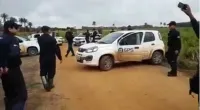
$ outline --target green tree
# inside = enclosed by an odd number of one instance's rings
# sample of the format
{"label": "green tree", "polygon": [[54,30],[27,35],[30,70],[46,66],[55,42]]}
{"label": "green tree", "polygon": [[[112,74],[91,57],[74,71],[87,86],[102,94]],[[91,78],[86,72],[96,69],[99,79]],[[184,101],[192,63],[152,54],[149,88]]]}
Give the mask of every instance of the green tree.
{"label": "green tree", "polygon": [[22,26],[24,22],[24,19],[23,18],[19,18],[19,21]]}
{"label": "green tree", "polygon": [[25,18],[23,18],[24,20],[23,19],[24,27],[25,27],[28,22],[29,21]]}
{"label": "green tree", "polygon": [[8,14],[4,13],[2,13],[1,16],[3,20],[4,24],[8,18]]}
{"label": "green tree", "polygon": [[17,22],[17,19],[14,17],[10,17],[10,21]]}
{"label": "green tree", "polygon": [[29,29],[30,28],[31,28],[33,24],[31,23],[33,22],[28,22]]}
{"label": "green tree", "polygon": [[92,24],[95,28],[96,25],[96,21],[93,21]]}

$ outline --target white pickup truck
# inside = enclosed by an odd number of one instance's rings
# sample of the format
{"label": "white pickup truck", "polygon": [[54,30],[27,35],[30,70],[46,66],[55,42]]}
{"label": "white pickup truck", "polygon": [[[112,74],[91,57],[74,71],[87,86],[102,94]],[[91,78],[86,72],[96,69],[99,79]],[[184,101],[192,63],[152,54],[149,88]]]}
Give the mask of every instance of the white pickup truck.
{"label": "white pickup truck", "polygon": [[147,60],[151,61],[152,64],[160,64],[162,63],[165,51],[164,43],[163,43],[161,35],[158,30],[132,30],[130,31],[120,31],[111,33],[107,35],[100,40],[96,43],[91,43],[83,45],[79,47],[77,52],[76,53],[76,59],[79,64],[87,65],[92,66],[99,66],[100,70],[106,71],[111,69],[115,63],[125,62],[132,61],[140,61]]}
{"label": "white pickup truck", "polygon": [[23,56],[23,54],[28,54],[29,56],[33,56],[37,55],[40,51],[39,44],[38,45],[37,41],[29,41],[29,40],[22,37],[16,36],[19,41],[20,47],[20,52]]}
{"label": "white pickup truck", "polygon": [[[37,34],[32,34],[27,37],[32,41],[37,41],[37,35],[39,34],[41,37],[42,33],[35,33]],[[56,36],[55,38],[57,42],[58,45],[62,45],[64,41],[65,40],[61,37]],[[50,35],[51,35],[51,34],[50,33]]]}

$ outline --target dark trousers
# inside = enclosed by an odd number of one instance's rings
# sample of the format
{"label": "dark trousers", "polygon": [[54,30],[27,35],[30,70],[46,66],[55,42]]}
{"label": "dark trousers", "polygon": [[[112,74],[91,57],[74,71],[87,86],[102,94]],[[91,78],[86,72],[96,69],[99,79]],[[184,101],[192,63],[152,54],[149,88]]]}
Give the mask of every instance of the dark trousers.
{"label": "dark trousers", "polygon": [[4,99],[4,102],[6,106],[5,105],[5,110],[24,110],[25,106],[25,101],[20,101],[13,104],[11,104],[8,100]]}
{"label": "dark trousers", "polygon": [[27,92],[24,79],[20,67],[16,67],[18,68],[10,68],[7,74],[5,74],[1,77],[2,81],[2,83],[5,94],[4,103],[5,101],[5,110],[24,110],[24,106],[27,99]]}
{"label": "dark trousers", "polygon": [[41,60],[40,63],[40,76],[45,76],[49,79],[53,79],[55,75],[56,69],[56,60],[57,59],[53,58],[49,60]]}
{"label": "dark trousers", "polygon": [[86,38],[86,42],[89,43],[90,43],[89,38]]}
{"label": "dark trousers", "polygon": [[72,44],[71,42],[68,42],[68,45],[67,56],[71,51],[72,55],[75,55]]}
{"label": "dark trousers", "polygon": [[174,74],[176,75],[177,73],[177,62],[178,54],[174,53],[176,52],[172,50],[168,50],[166,54],[166,57],[169,64],[171,68],[171,72],[169,73]]}

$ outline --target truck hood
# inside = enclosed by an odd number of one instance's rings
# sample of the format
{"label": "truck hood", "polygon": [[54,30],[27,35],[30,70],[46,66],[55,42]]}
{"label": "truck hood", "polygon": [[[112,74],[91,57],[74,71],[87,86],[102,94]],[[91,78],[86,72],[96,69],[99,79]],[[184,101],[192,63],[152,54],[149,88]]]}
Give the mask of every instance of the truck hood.
{"label": "truck hood", "polygon": [[92,43],[88,43],[90,44],[85,44],[79,47],[82,48],[86,49],[91,48],[97,46],[98,48],[102,48],[107,47],[112,45],[110,44],[102,44]]}

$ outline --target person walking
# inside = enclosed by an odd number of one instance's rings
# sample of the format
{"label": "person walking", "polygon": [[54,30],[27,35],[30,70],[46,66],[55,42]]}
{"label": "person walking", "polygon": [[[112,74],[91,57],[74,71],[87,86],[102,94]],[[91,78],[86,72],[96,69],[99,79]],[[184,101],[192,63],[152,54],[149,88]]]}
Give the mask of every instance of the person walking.
{"label": "person walking", "polygon": [[53,80],[56,73],[56,55],[60,61],[60,63],[62,63],[62,59],[61,52],[59,46],[58,46],[55,38],[49,35],[49,33],[50,27],[46,26],[43,26],[41,29],[43,33],[43,35],[42,35],[38,38],[38,42],[40,47],[40,56],[39,60],[40,66],[40,73],[41,79],[45,89],[48,91],[51,91],[52,88],[54,88]]}
{"label": "person walking", "polygon": [[22,63],[20,56],[20,51],[19,42],[15,35],[17,33],[20,26],[21,25],[19,25],[12,21],[6,21],[4,24],[4,32],[2,36],[0,36],[0,77],[2,81],[2,84],[5,96],[4,100],[5,104],[5,110],[24,110],[25,105],[27,98],[27,91],[24,79],[20,66]]}
{"label": "person walking", "polygon": [[73,39],[74,37],[72,32],[70,28],[68,26],[67,31],[65,35],[65,37],[68,42],[68,49],[66,54],[65,56],[66,58],[71,51],[72,55],[72,56],[76,56],[75,55],[73,48]]}
{"label": "person walking", "polygon": [[175,21],[171,21],[168,25],[169,25],[169,30],[170,30],[168,34],[168,49],[166,53],[166,57],[170,66],[171,66],[171,70],[172,71],[168,72],[168,76],[170,77],[177,76],[177,59],[181,49],[181,40],[179,31],[176,30],[176,23]]}

